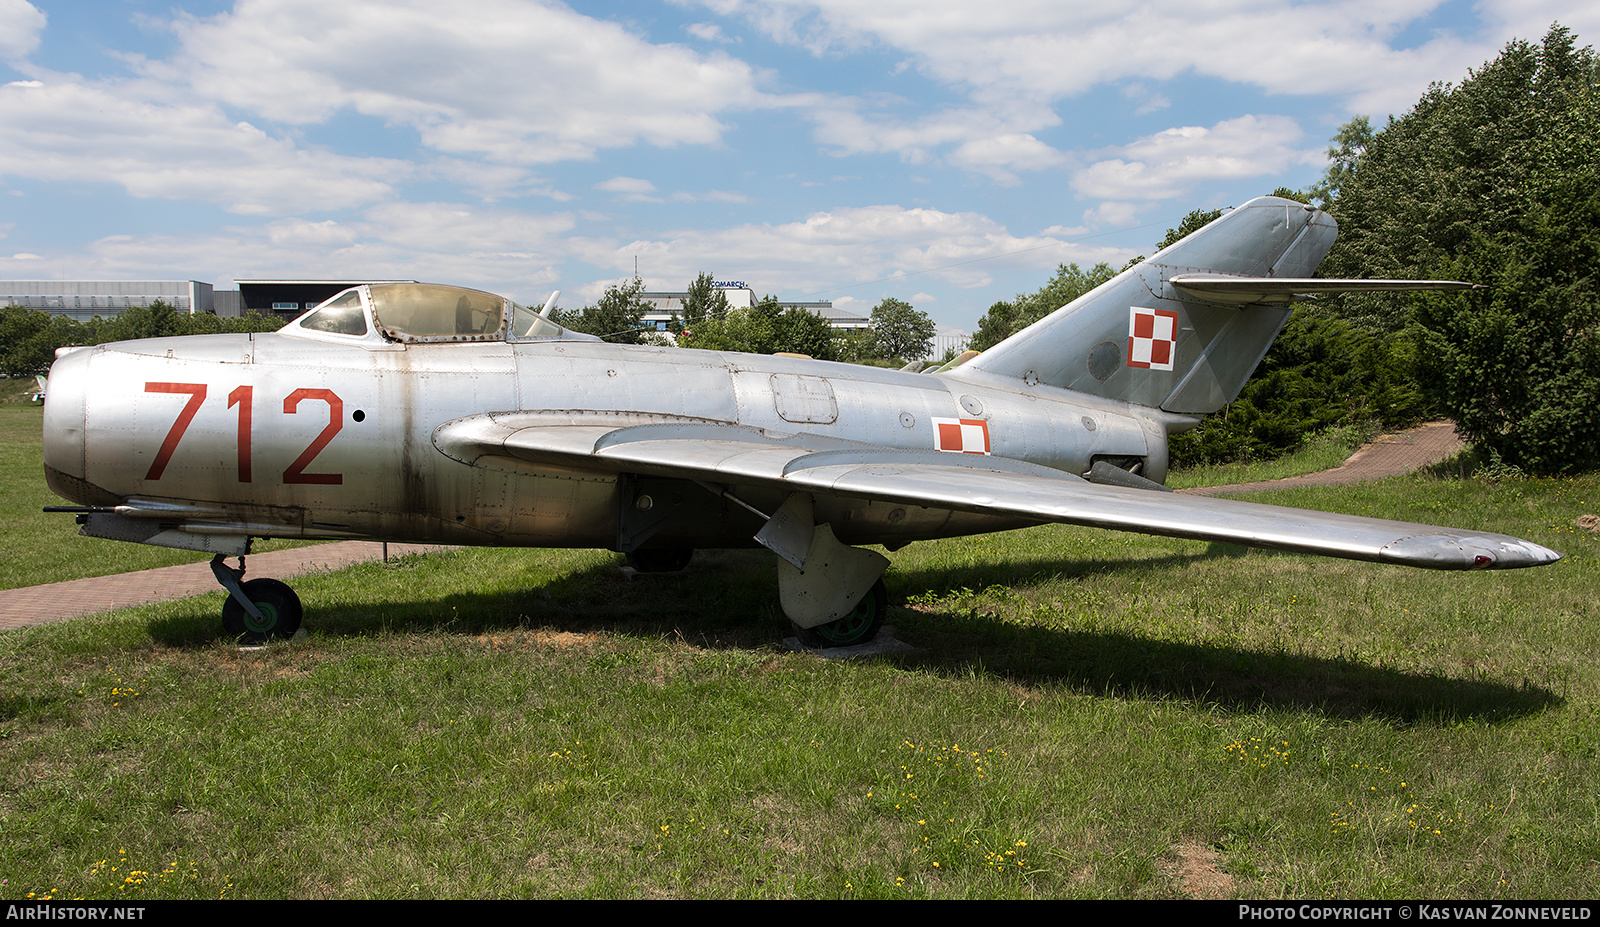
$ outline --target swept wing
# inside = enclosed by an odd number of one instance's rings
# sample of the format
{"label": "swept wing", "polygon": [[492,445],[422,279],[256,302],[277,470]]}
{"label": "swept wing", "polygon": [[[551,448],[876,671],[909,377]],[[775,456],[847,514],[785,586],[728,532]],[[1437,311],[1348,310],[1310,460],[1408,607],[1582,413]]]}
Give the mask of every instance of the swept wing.
{"label": "swept wing", "polygon": [[623,425],[559,423],[559,414],[519,412],[472,416],[440,426],[433,443],[450,457],[480,466],[497,459],[678,478],[726,486],[756,485],[818,495],[878,500],[936,508],[1195,539],[1437,569],[1517,568],[1551,562],[1561,555],[1539,545],[1504,535],[1091,483],[1069,473],[1027,463],[986,456],[892,449],[806,434],[778,435],[758,428],[693,422]]}

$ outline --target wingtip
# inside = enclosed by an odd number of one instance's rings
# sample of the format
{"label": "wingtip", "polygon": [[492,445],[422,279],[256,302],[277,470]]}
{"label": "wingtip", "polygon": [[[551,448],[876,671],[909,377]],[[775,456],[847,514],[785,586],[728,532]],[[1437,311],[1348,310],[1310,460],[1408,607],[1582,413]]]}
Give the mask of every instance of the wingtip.
{"label": "wingtip", "polygon": [[1385,546],[1381,552],[1381,559],[1412,566],[1437,569],[1515,569],[1549,564],[1562,559],[1562,554],[1538,544],[1505,535],[1464,535],[1432,534],[1407,537]]}

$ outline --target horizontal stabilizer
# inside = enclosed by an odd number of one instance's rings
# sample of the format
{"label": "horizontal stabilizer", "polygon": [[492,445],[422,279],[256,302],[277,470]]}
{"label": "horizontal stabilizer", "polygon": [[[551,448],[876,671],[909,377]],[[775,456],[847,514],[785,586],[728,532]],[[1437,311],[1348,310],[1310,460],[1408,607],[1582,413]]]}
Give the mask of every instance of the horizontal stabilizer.
{"label": "horizontal stabilizer", "polygon": [[1170,283],[1183,292],[1209,301],[1243,305],[1256,304],[1280,304],[1318,293],[1437,290],[1470,290],[1483,287],[1476,284],[1457,281],[1425,280],[1343,279],[1249,277],[1218,274],[1179,274],[1168,279]]}

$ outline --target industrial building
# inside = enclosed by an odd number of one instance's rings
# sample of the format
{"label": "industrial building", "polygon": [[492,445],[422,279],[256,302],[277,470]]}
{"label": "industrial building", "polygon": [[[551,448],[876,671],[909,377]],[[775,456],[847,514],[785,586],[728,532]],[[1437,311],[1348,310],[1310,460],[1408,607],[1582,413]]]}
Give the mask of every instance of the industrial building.
{"label": "industrial building", "polygon": [[0,305],[11,305],[44,310],[84,322],[97,316],[114,317],[129,308],[146,307],[159,300],[182,312],[216,312],[215,295],[211,284],[192,280],[184,281],[13,281],[0,281]]}
{"label": "industrial building", "polygon": [[114,318],[129,308],[146,307],[159,300],[183,313],[205,312],[224,317],[236,317],[252,312],[290,320],[346,288],[365,283],[414,281],[263,279],[236,281],[238,290],[215,290],[210,283],[195,281],[79,281],[68,280],[16,281],[0,280],[0,305],[14,305],[64,315],[81,322],[96,317]]}
{"label": "industrial building", "polygon": [[[639,294],[640,298],[650,303],[654,307],[643,315],[644,324],[659,331],[666,331],[672,319],[682,317],[683,301],[687,296],[687,291],[644,291]],[[870,327],[870,320],[859,315],[834,308],[831,301],[778,302],[779,310],[801,309],[822,317],[835,329],[847,331],[864,329]],[[742,281],[712,282],[713,287],[722,291],[731,309],[748,308],[757,303],[754,290]]]}

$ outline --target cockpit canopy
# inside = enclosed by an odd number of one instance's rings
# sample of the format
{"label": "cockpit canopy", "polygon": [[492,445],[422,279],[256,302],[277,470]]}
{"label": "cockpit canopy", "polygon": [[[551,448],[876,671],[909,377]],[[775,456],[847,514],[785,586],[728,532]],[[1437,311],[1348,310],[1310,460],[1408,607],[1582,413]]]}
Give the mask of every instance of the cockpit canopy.
{"label": "cockpit canopy", "polygon": [[309,332],[364,337],[373,331],[385,341],[405,343],[449,343],[539,339],[588,338],[571,333],[528,308],[492,293],[455,286],[406,282],[361,285],[339,293],[292,323],[290,327]]}

